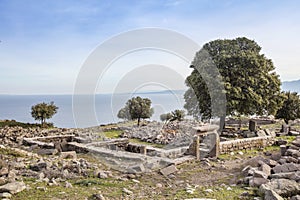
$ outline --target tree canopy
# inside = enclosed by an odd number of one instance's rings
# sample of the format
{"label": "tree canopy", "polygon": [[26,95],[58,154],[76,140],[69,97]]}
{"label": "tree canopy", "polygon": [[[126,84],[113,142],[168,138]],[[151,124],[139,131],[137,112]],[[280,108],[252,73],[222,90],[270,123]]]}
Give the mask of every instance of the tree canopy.
{"label": "tree canopy", "polygon": [[289,120],[294,120],[298,118],[300,118],[300,99],[299,95],[295,92],[293,92],[287,91],[289,92],[284,92],[285,99],[282,106],[277,112],[275,117],[277,118],[284,119],[285,123],[288,124]]}
{"label": "tree canopy", "polygon": [[183,110],[179,110],[177,109],[175,110],[170,113],[161,114],[160,117],[161,121],[174,121],[176,120],[181,121],[183,120],[185,116],[185,111]]}
{"label": "tree canopy", "polygon": [[140,120],[143,119],[150,118],[152,115],[154,111],[153,112],[153,108],[151,108],[151,100],[147,98],[142,98],[138,96],[137,97],[133,97],[133,98],[128,100],[124,108],[120,109],[118,113],[118,117],[122,119],[135,120],[137,119],[138,121],[138,127],[140,124]]}
{"label": "tree canopy", "polygon": [[37,120],[41,121],[42,126],[46,121],[46,119],[49,119],[53,117],[57,112],[58,108],[54,103],[55,102],[48,103],[44,103],[44,102],[35,105],[31,107],[31,114],[34,119]]}
{"label": "tree canopy", "polygon": [[186,85],[190,88],[184,93],[185,103],[185,107],[190,115],[197,117],[200,115],[203,119],[207,119],[220,116],[213,116],[212,109],[212,103],[216,99],[212,99],[209,90],[207,80],[212,80],[211,88],[215,77],[212,76],[207,79],[208,74],[201,74],[199,69],[209,70],[212,66],[207,64],[203,55],[205,51],[214,66],[219,72],[224,88],[222,92],[226,94],[226,114],[230,115],[275,114],[277,110],[282,104],[282,95],[280,89],[281,82],[278,75],[274,71],[275,68],[271,59],[267,59],[265,55],[260,53],[261,47],[254,41],[243,37],[230,40],[215,40],[205,44],[201,50],[197,52],[191,66],[195,70],[186,78]]}

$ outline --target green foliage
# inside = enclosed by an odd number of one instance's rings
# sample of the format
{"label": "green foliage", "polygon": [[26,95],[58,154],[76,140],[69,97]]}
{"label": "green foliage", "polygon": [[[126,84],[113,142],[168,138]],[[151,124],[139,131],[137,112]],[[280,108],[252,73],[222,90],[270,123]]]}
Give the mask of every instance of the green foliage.
{"label": "green foliage", "polygon": [[225,91],[219,91],[226,94],[226,115],[276,114],[277,109],[281,107],[283,98],[280,92],[280,87],[281,83],[279,77],[274,71],[275,68],[271,60],[265,57],[265,55],[260,53],[261,47],[254,41],[243,37],[230,40],[216,40],[205,44],[201,50],[197,52],[191,66],[195,70],[186,78],[186,84],[189,88],[186,92],[184,96],[186,102],[185,107],[188,111],[188,114],[197,118],[200,116],[204,119],[208,119],[214,117],[212,111],[212,102],[217,103],[215,98],[211,98],[211,91],[208,90],[208,84],[210,84],[210,89],[214,90],[213,80],[219,77],[209,77],[209,74],[200,74],[199,69],[210,70],[211,66],[207,64],[208,57],[203,56],[206,51],[211,58],[211,62],[215,65],[219,71],[223,82]]}
{"label": "green foliage", "polygon": [[160,116],[160,120],[163,121],[169,121],[172,117],[171,113],[164,113],[166,114],[161,114]]}
{"label": "green foliage", "polygon": [[41,125],[43,125],[45,124],[45,120],[48,119],[52,118],[53,115],[57,113],[58,107],[53,103],[55,102],[48,103],[48,104],[43,102],[35,105],[31,107],[31,114],[34,119],[37,120],[41,121]]}
{"label": "green foliage", "polygon": [[300,118],[300,99],[299,95],[295,92],[284,92],[285,99],[281,108],[277,111],[276,116],[276,118],[284,119],[284,120],[287,125],[289,120],[294,120],[298,118]]}
{"label": "green foliage", "polygon": [[131,98],[133,99],[128,100],[124,108],[121,109],[118,113],[118,117],[123,119],[134,120],[138,119],[138,127],[140,124],[140,120],[143,119],[150,118],[153,114],[154,111],[152,107],[151,109],[151,100],[147,98],[142,98],[138,96],[136,97]]}
{"label": "green foliage", "polygon": [[174,121],[176,120],[181,121],[183,120],[185,116],[185,111],[183,110],[179,110],[177,109],[175,110],[170,113],[161,114],[160,117],[161,121]]}
{"label": "green foliage", "polygon": [[2,120],[4,121],[0,121],[0,128],[3,127],[7,126],[10,127],[14,127],[18,126],[24,128],[33,128],[40,127],[40,125],[39,124],[35,124],[25,123],[19,122],[15,120]]}
{"label": "green foliage", "polygon": [[176,120],[181,121],[183,120],[185,116],[185,111],[183,110],[179,110],[177,109],[171,112],[171,119],[169,120],[174,121]]}

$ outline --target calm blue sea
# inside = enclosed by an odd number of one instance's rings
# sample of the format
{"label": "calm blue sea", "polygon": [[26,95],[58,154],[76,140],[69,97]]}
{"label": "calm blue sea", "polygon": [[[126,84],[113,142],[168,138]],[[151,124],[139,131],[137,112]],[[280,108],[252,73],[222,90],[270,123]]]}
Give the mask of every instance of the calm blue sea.
{"label": "calm blue sea", "polygon": [[[80,123],[75,125],[72,106],[72,95],[0,95],[0,120],[9,119],[14,119],[18,121],[34,123],[36,122],[31,116],[31,106],[43,102],[49,102],[53,101],[59,107],[58,112],[52,119],[48,120],[49,122],[53,122],[55,126],[68,128],[77,127],[83,127],[94,126],[102,124],[113,123],[120,121],[116,116],[119,109],[123,107],[129,96],[129,94],[105,95],[97,94],[95,98],[94,110],[97,117],[97,122],[91,124],[87,118],[85,123]],[[151,120],[159,120],[160,114],[177,109],[183,109],[184,101],[183,97],[184,91],[165,91],[161,92],[155,92],[134,94],[139,96],[151,99],[154,110],[154,114],[151,118]],[[84,109],[81,109],[82,114],[84,117]],[[87,105],[82,105],[83,108]]]}

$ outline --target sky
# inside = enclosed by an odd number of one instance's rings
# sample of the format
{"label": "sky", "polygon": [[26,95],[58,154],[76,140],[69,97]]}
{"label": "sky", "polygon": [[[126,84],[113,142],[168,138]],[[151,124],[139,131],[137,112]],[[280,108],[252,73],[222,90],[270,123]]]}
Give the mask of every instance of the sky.
{"label": "sky", "polygon": [[[167,0],[163,1],[147,0],[117,0],[113,1],[97,0],[5,0],[0,0],[0,94],[73,94],[79,72],[82,67],[92,53],[102,44],[118,35],[132,30],[153,27],[175,31],[195,41],[200,47],[210,41],[217,39],[231,39],[242,36],[256,41],[262,48],[262,52],[269,58],[273,60],[276,70],[282,81],[296,80],[300,78],[300,11],[300,1],[264,0],[254,0],[250,1],[234,0]],[[169,53],[156,50],[145,49],[141,51],[134,51],[113,61],[104,74],[98,78],[97,85],[93,86],[96,93],[109,93],[115,90],[124,77],[131,74],[140,67],[155,65],[164,66],[175,72],[178,79],[178,85],[169,87],[165,85],[161,87],[157,80],[154,87],[144,84],[148,90],[155,89],[155,87],[177,89],[184,89],[184,78],[191,72],[189,65],[190,61],[183,60]],[[135,88],[142,88],[140,84]]]}

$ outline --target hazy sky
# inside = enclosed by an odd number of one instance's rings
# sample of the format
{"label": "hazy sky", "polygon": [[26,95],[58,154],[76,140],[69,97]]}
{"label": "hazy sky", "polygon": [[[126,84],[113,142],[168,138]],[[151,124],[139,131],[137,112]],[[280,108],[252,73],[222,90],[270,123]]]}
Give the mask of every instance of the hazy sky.
{"label": "hazy sky", "polygon": [[[89,0],[0,0],[0,94],[71,94],[78,74],[84,62],[93,50],[103,42],[120,33],[135,29],[147,27],[155,27],[173,30],[185,35],[197,42],[200,46],[214,39],[234,38],[240,36],[245,36],[256,41],[262,48],[267,57],[273,60],[277,71],[282,81],[300,79],[300,1],[264,0],[253,0],[249,1],[235,0],[173,0],[165,1],[143,0],[130,1],[122,0],[117,1]],[[184,79],[190,72],[189,63],[181,61],[166,53],[157,54],[157,52],[144,51],[121,58],[116,62],[99,82],[96,92],[106,93],[111,91],[124,75],[133,70],[135,66],[154,64],[160,64],[167,65],[178,72]],[[182,89],[184,84],[180,79],[177,89]]]}

